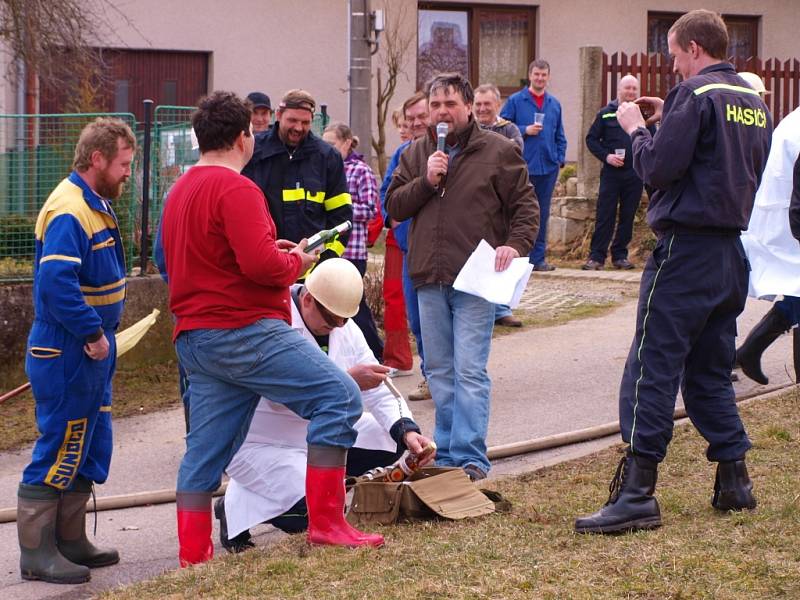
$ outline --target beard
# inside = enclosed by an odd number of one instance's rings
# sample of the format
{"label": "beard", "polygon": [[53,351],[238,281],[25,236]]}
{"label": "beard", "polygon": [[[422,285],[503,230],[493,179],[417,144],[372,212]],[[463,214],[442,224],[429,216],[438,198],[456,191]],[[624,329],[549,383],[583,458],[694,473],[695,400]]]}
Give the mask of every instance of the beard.
{"label": "beard", "polygon": [[115,200],[121,196],[127,177],[123,177],[115,180],[110,177],[107,170],[103,170],[98,173],[95,184],[96,189],[95,191],[102,197],[109,200]]}

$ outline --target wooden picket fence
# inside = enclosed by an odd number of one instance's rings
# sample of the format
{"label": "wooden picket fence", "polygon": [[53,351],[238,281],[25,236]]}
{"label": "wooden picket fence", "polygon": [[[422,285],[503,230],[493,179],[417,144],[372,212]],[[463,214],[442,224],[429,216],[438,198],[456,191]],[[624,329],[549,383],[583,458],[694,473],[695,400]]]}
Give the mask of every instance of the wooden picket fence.
{"label": "wooden picket fence", "polygon": [[[652,54],[636,53],[629,55],[620,51],[610,55],[603,52],[603,97],[606,103],[617,96],[617,82],[624,75],[631,74],[640,79],[641,95],[665,97],[669,90],[680,82],[680,76],[672,72],[672,64],[668,56],[657,53]],[[765,101],[770,109],[775,124],[800,105],[800,60],[795,58],[783,61],[776,58],[771,58],[765,61],[755,56],[747,59],[737,58],[728,59],[738,71],[750,71],[763,78],[766,89],[771,92],[766,95]]]}

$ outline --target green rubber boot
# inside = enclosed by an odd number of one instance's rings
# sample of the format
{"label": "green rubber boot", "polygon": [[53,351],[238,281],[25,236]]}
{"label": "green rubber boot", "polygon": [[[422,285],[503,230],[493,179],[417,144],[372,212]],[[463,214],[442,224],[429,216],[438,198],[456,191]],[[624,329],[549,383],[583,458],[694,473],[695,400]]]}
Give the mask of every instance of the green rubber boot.
{"label": "green rubber boot", "polygon": [[71,562],[60,553],[56,545],[56,525],[60,495],[58,491],[47,486],[30,485],[21,483],[18,490],[17,525],[20,550],[20,568],[22,579],[39,580],[52,583],[71,584],[83,583],[90,580],[90,572],[87,567]]}
{"label": "green rubber boot", "polygon": [[73,489],[62,493],[58,509],[57,530],[57,546],[61,554],[73,562],[91,568],[105,567],[118,563],[120,558],[117,549],[96,548],[87,538],[85,528],[87,503],[91,494],[91,482],[79,476],[76,480]]}

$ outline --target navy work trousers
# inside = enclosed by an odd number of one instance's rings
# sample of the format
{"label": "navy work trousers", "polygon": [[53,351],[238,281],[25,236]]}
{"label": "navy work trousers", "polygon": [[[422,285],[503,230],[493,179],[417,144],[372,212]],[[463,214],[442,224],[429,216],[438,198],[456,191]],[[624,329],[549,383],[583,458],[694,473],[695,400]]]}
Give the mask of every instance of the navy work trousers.
{"label": "navy work trousers", "polygon": [[[632,169],[609,173],[607,167],[602,171],[597,202],[595,229],[591,241],[589,258],[601,264],[605,262],[610,242],[612,261],[627,259],[628,255],[627,247],[631,240],[635,214],[640,202],[643,189],[643,183]],[[616,232],[614,230],[615,221],[617,223]],[[617,212],[620,217],[617,222]]]}
{"label": "navy work trousers", "polygon": [[749,266],[738,235],[713,235],[677,230],[661,237],[646,265],[641,282],[635,335],[622,377],[619,402],[622,436],[634,453],[659,462],[663,460],[673,431],[673,414],[679,383],[689,418],[708,443],[707,458],[711,461],[727,461],[742,458],[751,445],[738,413],[730,377],[735,355],[736,318],[743,310],[747,294]]}

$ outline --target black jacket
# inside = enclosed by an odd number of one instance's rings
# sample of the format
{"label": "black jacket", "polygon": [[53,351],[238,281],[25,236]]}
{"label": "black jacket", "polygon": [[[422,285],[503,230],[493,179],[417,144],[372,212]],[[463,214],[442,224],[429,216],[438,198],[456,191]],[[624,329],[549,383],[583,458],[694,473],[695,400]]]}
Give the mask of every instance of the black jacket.
{"label": "black jacket", "polygon": [[792,235],[800,242],[800,156],[798,156],[793,168],[793,186],[789,211],[789,218]]}
{"label": "black jacket", "polygon": [[655,188],[647,212],[648,223],[657,232],[664,232],[677,225],[690,228],[738,231],[747,229],[756,193],[770,149],[772,122],[768,109],[757,93],[742,80],[729,63],[718,63],[704,69],[697,75],[682,82],[668,94],[663,108],[662,125],[654,137],[644,127],[632,132],[634,168],[645,183]]}
{"label": "black jacket", "polygon": [[[618,100],[613,100],[599,111],[585,138],[586,145],[592,154],[600,160],[603,165],[603,175],[619,175],[630,176],[634,175],[631,138],[621,127],[616,118],[616,114],[619,104]],[[606,162],[607,154],[614,154],[615,150],[623,147],[626,151],[623,167],[613,167]],[[655,125],[647,128],[653,136],[656,132]]]}
{"label": "black jacket", "polygon": [[[278,237],[296,242],[308,237],[321,230],[331,228],[346,220],[352,220],[352,204],[346,181],[343,161],[339,152],[330,145],[310,132],[292,154],[279,137],[279,123],[267,131],[256,135],[254,155],[241,173],[256,183],[266,196],[268,209],[276,225]],[[349,235],[345,234],[336,241],[325,245],[326,249],[341,257]]]}
{"label": "black jacket", "polygon": [[521,257],[528,254],[539,230],[539,207],[520,148],[517,144],[499,134],[481,129],[472,117],[468,126],[448,139],[457,143],[461,150],[451,158],[445,180],[435,189],[426,178],[428,157],[437,149],[435,127],[430,127],[427,135],[413,141],[402,154],[385,197],[387,213],[398,222],[413,217],[409,231],[407,261],[408,272],[414,287],[430,284],[452,285],[458,273],[483,238],[492,246],[507,245],[516,249]]}

